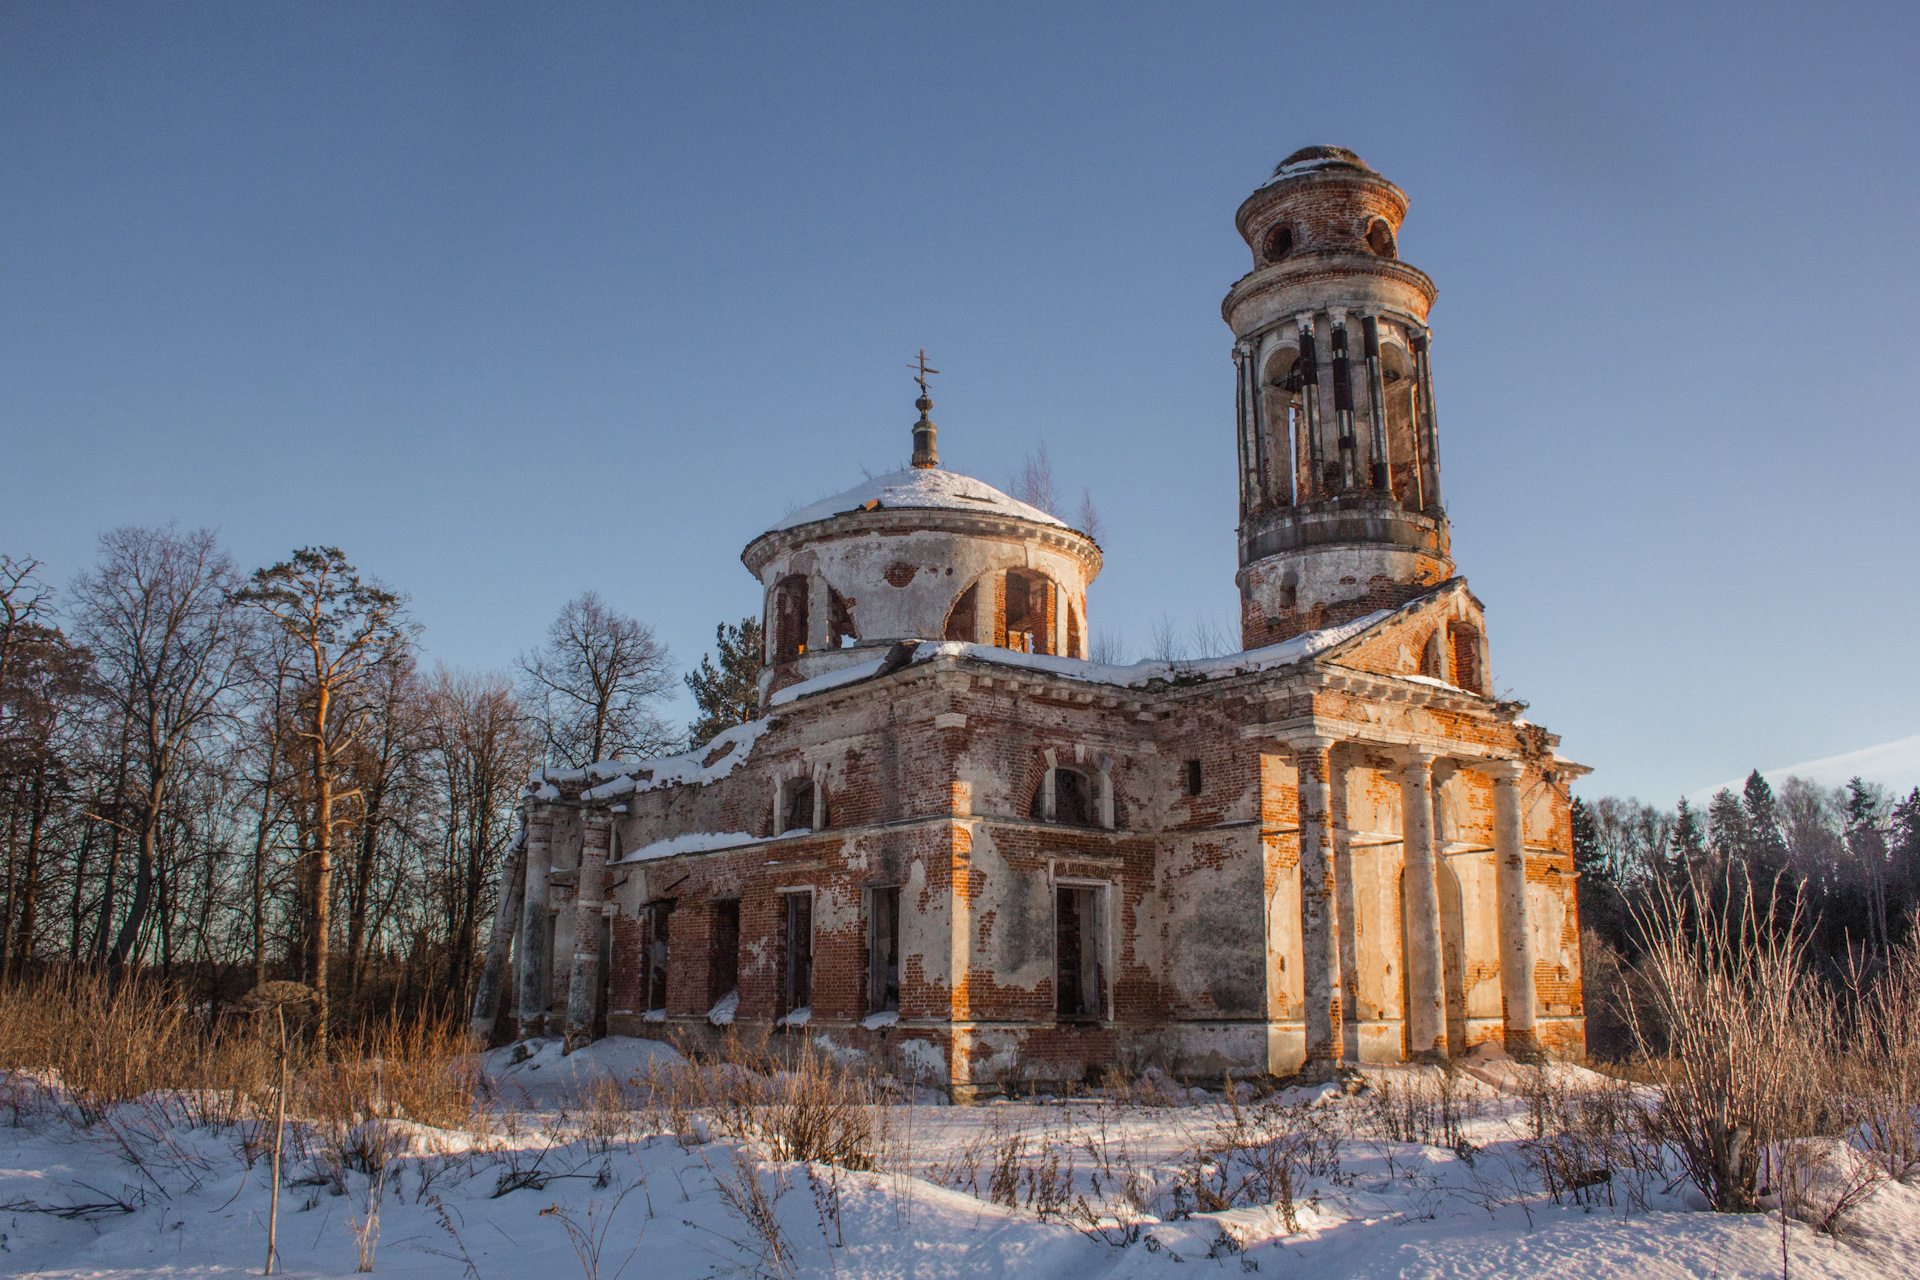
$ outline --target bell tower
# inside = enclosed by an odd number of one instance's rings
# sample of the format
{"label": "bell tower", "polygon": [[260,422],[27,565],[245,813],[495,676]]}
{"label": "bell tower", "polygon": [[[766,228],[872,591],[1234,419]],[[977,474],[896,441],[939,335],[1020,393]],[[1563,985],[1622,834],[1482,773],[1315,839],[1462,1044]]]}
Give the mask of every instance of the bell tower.
{"label": "bell tower", "polygon": [[1404,193],[1344,147],[1314,146],[1295,152],[1240,206],[1235,223],[1253,253],[1253,270],[1232,286],[1221,307],[1234,336],[1233,356],[1238,377],[1239,569],[1244,647],[1253,649],[1404,602],[1453,576],[1447,520],[1442,505],[1426,319],[1437,292],[1430,278],[1397,257],[1397,237],[1408,203]]}

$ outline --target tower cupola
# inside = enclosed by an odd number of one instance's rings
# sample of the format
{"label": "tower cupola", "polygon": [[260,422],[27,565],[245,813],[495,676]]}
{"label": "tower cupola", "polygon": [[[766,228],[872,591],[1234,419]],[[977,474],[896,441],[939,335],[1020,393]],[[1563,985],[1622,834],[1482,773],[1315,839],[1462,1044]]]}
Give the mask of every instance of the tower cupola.
{"label": "tower cupola", "polygon": [[1240,206],[1235,223],[1253,253],[1253,269],[1230,289],[1221,310],[1233,333],[1238,386],[1239,562],[1244,645],[1250,649],[1403,602],[1452,576],[1449,537],[1441,496],[1426,320],[1437,291],[1428,276],[1399,259],[1398,239],[1407,195],[1346,148],[1316,145],[1295,152]]}

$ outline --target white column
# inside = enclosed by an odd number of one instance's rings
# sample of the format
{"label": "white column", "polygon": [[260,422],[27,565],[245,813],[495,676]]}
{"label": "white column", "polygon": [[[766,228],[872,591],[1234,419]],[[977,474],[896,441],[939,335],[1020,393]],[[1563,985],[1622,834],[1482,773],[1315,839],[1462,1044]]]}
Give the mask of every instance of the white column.
{"label": "white column", "polygon": [[1494,783],[1494,834],[1501,986],[1505,1023],[1504,1031],[1506,1051],[1518,1058],[1535,1058],[1541,1053],[1535,1030],[1535,957],[1527,905],[1526,872],[1520,792],[1525,767],[1518,761],[1499,761],[1484,767]]}
{"label": "white column", "polygon": [[808,575],[808,623],[806,643],[808,654],[820,652],[828,648],[829,636],[830,599],[828,585],[818,572]]}
{"label": "white column", "polygon": [[590,1042],[599,987],[600,936],[605,873],[611,834],[611,815],[601,810],[588,810],[584,815],[584,833],[574,900],[573,951],[571,961],[565,1032],[565,1053]]}
{"label": "white column", "polygon": [[1311,1078],[1329,1078],[1340,1063],[1341,1033],[1333,989],[1338,966],[1331,821],[1332,793],[1330,750],[1336,740],[1327,737],[1309,736],[1290,739],[1297,765],[1299,810],[1300,882],[1306,1060],[1302,1073]]}
{"label": "white column", "polygon": [[975,586],[975,643],[991,647],[995,642],[995,623],[997,606],[998,587],[1003,575],[997,570],[983,576]]}
{"label": "white column", "polygon": [[554,812],[552,805],[534,802],[528,826],[526,870],[519,943],[518,1024],[522,1039],[543,1032],[548,999],[549,983],[547,964],[549,952],[549,880],[551,865]]}
{"label": "white column", "polygon": [[1447,1031],[1437,875],[1431,755],[1417,752],[1409,755],[1402,771],[1403,844],[1405,855],[1406,936],[1404,962],[1407,970],[1409,1050],[1414,1059],[1443,1058],[1447,1053]]}

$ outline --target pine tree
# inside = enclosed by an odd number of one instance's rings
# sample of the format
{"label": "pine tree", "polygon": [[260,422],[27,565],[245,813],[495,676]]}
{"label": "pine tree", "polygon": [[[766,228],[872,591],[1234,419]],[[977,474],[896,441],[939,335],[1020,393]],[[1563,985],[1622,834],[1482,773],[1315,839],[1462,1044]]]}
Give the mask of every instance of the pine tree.
{"label": "pine tree", "polygon": [[1676,879],[1691,876],[1707,856],[1706,837],[1697,813],[1692,809],[1686,798],[1682,797],[1677,803],[1670,846],[1668,872]]}
{"label": "pine tree", "polygon": [[1866,896],[1869,927],[1880,949],[1885,950],[1889,944],[1889,924],[1887,907],[1888,839],[1880,819],[1882,797],[1878,789],[1856,776],[1847,784],[1844,842]]}
{"label": "pine tree", "polygon": [[719,660],[717,667],[712,654],[704,655],[698,668],[684,677],[702,715],[689,726],[689,740],[695,746],[701,745],[728,728],[751,720],[756,709],[758,694],[757,679],[764,665],[764,632],[760,620],[748,616],[735,625],[723,623],[715,628]]}
{"label": "pine tree", "polygon": [[1724,788],[1713,797],[1708,810],[1708,841],[1715,856],[1723,866],[1744,860],[1748,840],[1746,811],[1732,791]]}
{"label": "pine tree", "polygon": [[1583,877],[1596,876],[1609,877],[1609,870],[1604,864],[1604,853],[1601,848],[1597,826],[1592,809],[1583,798],[1575,797],[1572,803],[1570,813],[1573,855],[1576,872]]}
{"label": "pine tree", "polygon": [[1757,769],[1751,772],[1743,788],[1743,802],[1747,828],[1743,855],[1754,885],[1764,894],[1788,865],[1788,852],[1771,787]]}

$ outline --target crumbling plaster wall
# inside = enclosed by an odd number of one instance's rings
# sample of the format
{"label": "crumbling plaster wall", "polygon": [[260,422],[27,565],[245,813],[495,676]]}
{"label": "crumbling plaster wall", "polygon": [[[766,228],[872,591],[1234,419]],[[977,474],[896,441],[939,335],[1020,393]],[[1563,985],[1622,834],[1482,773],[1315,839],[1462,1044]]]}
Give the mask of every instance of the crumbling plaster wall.
{"label": "crumbling plaster wall", "polygon": [[952,607],[969,586],[1011,569],[1032,569],[1050,578],[1079,612],[1082,644],[1086,635],[1084,604],[1087,584],[1084,564],[1076,557],[1037,540],[925,529],[906,532],[866,532],[814,541],[768,561],[760,574],[770,610],[774,585],[792,574],[819,576],[846,599],[860,639],[872,642],[906,639],[941,639]]}

